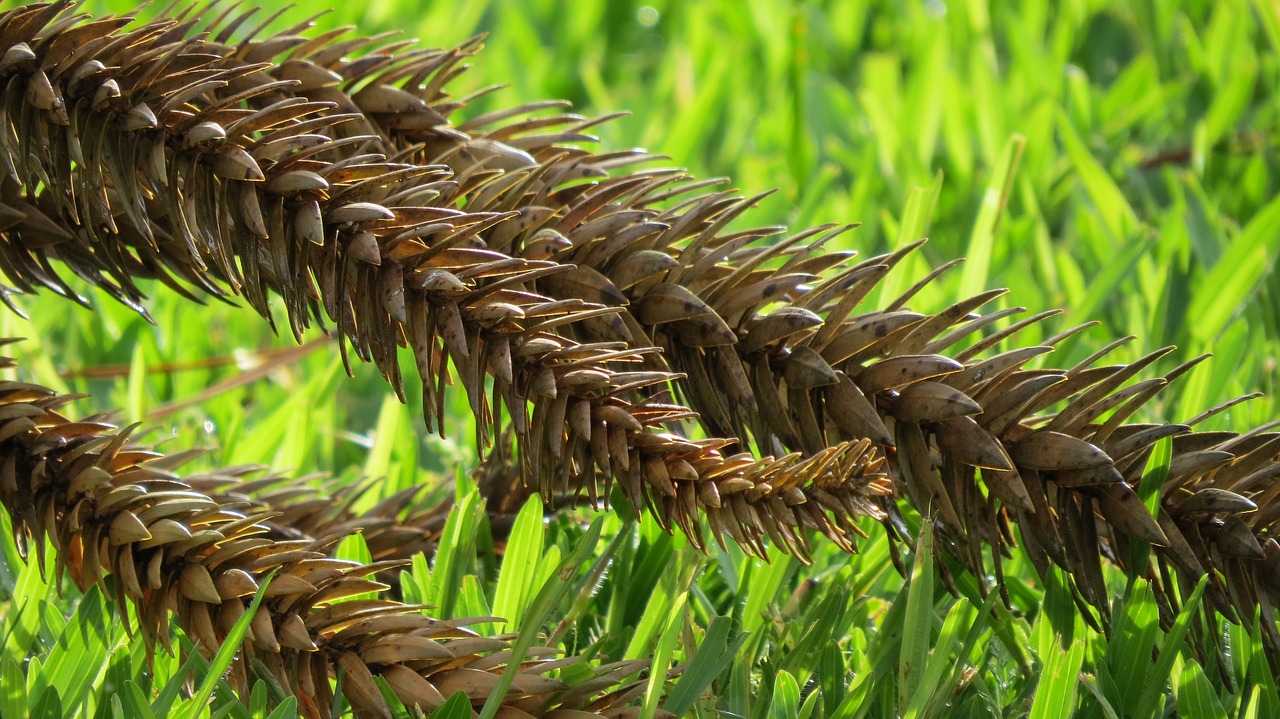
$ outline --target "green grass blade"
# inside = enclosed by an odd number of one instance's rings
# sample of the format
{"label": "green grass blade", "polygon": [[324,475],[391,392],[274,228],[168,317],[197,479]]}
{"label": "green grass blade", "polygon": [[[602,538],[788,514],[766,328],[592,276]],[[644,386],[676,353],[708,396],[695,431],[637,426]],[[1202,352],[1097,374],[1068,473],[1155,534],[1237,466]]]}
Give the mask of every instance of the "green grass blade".
{"label": "green grass blade", "polygon": [[[501,707],[506,694],[519,671],[521,661],[538,636],[537,632],[528,630],[532,627],[542,626],[561,600],[577,582],[573,581],[581,566],[591,555],[599,541],[603,519],[597,516],[582,537],[576,541],[573,550],[559,566],[558,570],[543,586],[530,604],[526,613],[521,620],[526,628],[512,645],[511,658],[498,683],[480,713],[480,719],[492,719]],[[612,551],[606,550],[599,562],[612,555]],[[612,543],[620,542],[623,535],[618,535]],[[589,571],[584,578],[592,576]]]}
{"label": "green grass blade", "polygon": [[1193,661],[1183,662],[1180,668],[1175,667],[1177,704],[1179,714],[1186,719],[1227,719],[1227,713],[1220,703],[1212,685],[1199,665]]}
{"label": "green grass blade", "polygon": [[1135,716],[1153,716],[1163,701],[1166,688],[1175,659],[1183,648],[1183,643],[1192,622],[1197,616],[1208,579],[1207,575],[1201,577],[1194,591],[1184,604],[1172,627],[1161,643],[1160,652],[1152,669],[1143,677],[1141,699],[1135,711]]}
{"label": "green grass blade", "polygon": [[922,521],[910,580],[905,592],[907,597],[900,657],[898,667],[898,707],[908,707],[919,690],[926,665],[933,624],[934,578],[932,522]]}
{"label": "green grass blade", "polygon": [[958,295],[967,298],[978,294],[987,289],[990,270],[997,229],[1014,187],[1014,182],[1026,142],[1026,137],[1015,134],[1006,143],[992,172],[990,181],[983,193],[980,207],[966,251],[966,260],[961,277]]}
{"label": "green grass blade", "polygon": [[1257,214],[1233,241],[1199,286],[1204,288],[1196,293],[1196,300],[1189,309],[1189,325],[1195,338],[1204,342],[1211,342],[1220,335],[1275,263],[1275,259],[1280,253],[1280,198],[1276,198]]}
{"label": "green grass blade", "polygon": [[445,703],[428,715],[428,719],[471,719],[474,714],[470,701],[464,693],[459,691],[448,698]]}
{"label": "green grass blade", "polygon": [[245,612],[236,622],[228,633],[210,665],[209,670],[189,702],[185,712],[179,712],[180,719],[197,719],[204,710],[213,691],[235,657],[240,652],[243,641],[252,620],[265,595],[265,591],[275,574],[275,570],[260,580],[258,589]]}
{"label": "green grass blade", "polygon": [[28,708],[25,677],[20,666],[13,658],[5,657],[0,662],[0,716],[21,717]]}
{"label": "green grass blade", "polygon": [[520,629],[520,619],[537,583],[538,566],[544,551],[543,505],[540,495],[535,493],[527,501],[517,516],[508,539],[493,601],[493,615],[507,619],[505,628],[498,627],[500,632],[514,632]]}
{"label": "green grass blade", "polygon": [[711,620],[698,649],[677,681],[664,704],[665,709],[679,716],[684,716],[694,703],[729,666],[745,639],[746,634],[738,634],[733,640],[729,639],[733,623],[729,617],[717,616]]}
{"label": "green grass blade", "polygon": [[643,702],[638,719],[654,719],[664,693],[666,674],[666,668],[670,663],[686,620],[685,610],[688,594],[682,592],[672,605],[663,631],[653,654],[653,668],[648,679]]}
{"label": "green grass blade", "polygon": [[772,697],[767,715],[767,719],[795,719],[799,716],[800,698],[800,690],[795,678],[785,670],[781,670],[776,674]]}

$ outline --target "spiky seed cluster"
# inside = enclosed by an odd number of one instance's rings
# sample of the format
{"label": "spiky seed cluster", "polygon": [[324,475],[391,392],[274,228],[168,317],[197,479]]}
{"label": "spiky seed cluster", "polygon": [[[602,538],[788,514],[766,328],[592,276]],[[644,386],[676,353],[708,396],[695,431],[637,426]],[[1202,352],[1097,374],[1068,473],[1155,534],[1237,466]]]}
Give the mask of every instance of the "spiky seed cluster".
{"label": "spiky seed cluster", "polygon": [[[356,504],[372,487],[371,483],[349,483],[327,482],[318,487],[307,478],[264,472],[261,466],[223,468],[216,472],[188,476],[183,480],[195,489],[223,503],[235,503],[249,511],[272,515],[260,523],[271,529],[270,537],[286,540],[308,537],[319,539],[337,538],[360,534],[374,561],[405,559],[421,554],[429,557],[433,555],[451,507],[448,501],[427,505],[421,501],[421,488],[412,488],[388,496],[366,511],[356,511]],[[390,578],[391,571],[379,574]]]}
{"label": "spiky seed cluster", "polygon": [[[169,616],[205,651],[214,652],[246,610],[264,578],[275,572],[251,621],[245,652],[233,666],[232,683],[248,691],[247,654],[264,664],[279,682],[298,697],[305,716],[326,716],[333,699],[330,679],[342,670],[344,693],[359,717],[391,717],[374,677],[382,677],[405,704],[429,711],[460,690],[479,706],[489,697],[512,654],[506,637],[484,637],[466,627],[491,618],[444,620],[430,618],[420,607],[385,599],[351,599],[359,595],[388,589],[370,576],[403,562],[354,563],[325,555],[334,535],[280,541],[267,538],[272,512],[243,514],[241,502],[218,502],[167,470],[162,454],[129,445],[128,433],[94,421],[70,421],[57,412],[67,400],[45,388],[7,380],[0,385],[0,498],[10,510],[19,547],[31,536],[43,564],[45,541],[57,549],[56,573],[68,571],[82,588],[97,583],[121,605],[132,603],[146,647],[169,646]],[[643,662],[624,662],[600,667],[593,678],[573,688],[547,675],[577,660],[550,658],[557,650],[536,648],[525,658],[501,717],[624,717],[635,711],[624,705],[643,688],[643,684],[608,691],[647,665]],[[0,358],[0,369],[14,366],[8,358]]]}
{"label": "spiky seed cluster", "polygon": [[[307,39],[299,26],[271,36],[232,9],[205,28],[184,16],[127,30],[124,21],[78,24],[59,4],[8,13],[0,31],[5,90],[8,228],[0,261],[19,288],[63,287],[46,260],[53,255],[136,306],[141,298],[129,277],[155,273],[216,294],[222,282],[265,314],[267,293],[282,295],[297,333],[321,306],[362,358],[373,359],[398,389],[395,347],[408,344],[424,377],[428,421],[438,422],[447,358],[452,360],[479,416],[500,429],[505,406],[526,472],[548,490],[617,480],[636,505],[649,504],[665,522],[686,526],[736,485],[718,471],[749,459],[722,455],[731,440],[688,441],[658,427],[693,415],[712,436],[751,439],[762,453],[803,455],[775,466],[807,472],[831,466],[863,475],[820,474],[822,487],[781,476],[740,492],[749,509],[712,512],[752,548],[765,532],[785,547],[795,543],[777,528],[813,525],[843,543],[847,516],[868,511],[885,486],[875,477],[881,451],[907,499],[936,518],[957,557],[981,577],[990,546],[997,575],[1017,523],[1036,566],[1065,568],[1082,598],[1105,610],[1102,558],[1124,561],[1133,540],[1157,544],[1164,609],[1174,608],[1168,576],[1184,583],[1209,573],[1215,608],[1231,617],[1270,607],[1276,583],[1276,435],[1265,428],[1243,436],[1191,432],[1191,425],[1128,424],[1129,419],[1194,360],[1159,378],[1129,383],[1164,354],[1162,350],[1130,366],[1098,364],[1119,342],[1069,369],[1034,368],[1072,329],[1040,344],[993,354],[991,350],[1054,312],[1001,326],[1017,309],[975,314],[1003,293],[987,292],[932,315],[912,312],[908,303],[945,265],[879,309],[861,306],[891,269],[916,246],[860,262],[821,248],[844,228],[824,227],[766,243],[780,228],[728,229],[755,200],[706,189],[679,170],[636,168],[653,157],[637,152],[594,154],[576,146],[595,121],[571,115],[537,116],[557,103],[537,103],[452,124],[449,118],[467,103],[443,92],[475,45],[442,51],[326,33]],[[1156,441],[1173,436],[1175,460],[1154,518],[1133,490]],[[897,528],[896,505],[881,498],[887,523]],[[1280,652],[1274,622],[1265,621],[1268,646]],[[494,403],[486,403],[484,375],[492,377]],[[208,40],[186,40],[203,28]]]}
{"label": "spiky seed cluster", "polygon": [[[69,291],[41,265],[53,253],[79,274],[107,283],[127,303],[141,301],[132,276],[156,274],[215,293],[220,280],[267,316],[267,294],[283,296],[295,334],[323,310],[362,358],[373,359],[399,390],[397,347],[410,347],[424,383],[425,414],[440,426],[450,359],[480,421],[482,447],[505,407],[527,475],[539,478],[543,492],[584,490],[594,500],[615,480],[635,507],[661,506],[663,522],[693,528],[702,507],[719,508],[720,489],[732,496],[722,522],[751,547],[766,533],[803,551],[805,540],[792,529],[811,526],[848,547],[853,517],[878,511],[867,499],[889,492],[868,442],[842,443],[821,460],[792,456],[761,462],[746,454],[724,455],[729,439],[687,440],[667,428],[693,414],[686,408],[642,393],[673,379],[672,373],[637,368],[650,349],[616,341],[578,342],[565,333],[573,324],[617,314],[620,310],[577,298],[555,299],[532,291],[537,280],[576,272],[569,264],[512,257],[489,248],[480,239],[519,213],[456,210],[479,185],[441,165],[420,165],[368,151],[378,137],[337,133],[338,126],[369,123],[357,102],[371,104],[371,118],[422,104],[397,91],[374,84],[343,100],[314,100],[293,91],[302,86],[332,93],[331,84],[285,78],[307,60],[341,56],[347,46],[280,38],[237,49],[187,38],[195,23],[166,19],[125,31],[123,19],[81,25],[59,3],[9,12],[1,35],[22,59],[9,65],[3,117],[11,130],[0,139],[0,155],[14,183],[1,198],[13,221],[0,257],[24,290],[40,283]],[[448,71],[447,55],[409,55],[412,75]],[[403,61],[375,59],[364,72],[405,71]],[[275,65],[264,62],[288,50],[295,58]],[[75,54],[59,54],[74,35]],[[32,192],[41,183],[63,190]]]}

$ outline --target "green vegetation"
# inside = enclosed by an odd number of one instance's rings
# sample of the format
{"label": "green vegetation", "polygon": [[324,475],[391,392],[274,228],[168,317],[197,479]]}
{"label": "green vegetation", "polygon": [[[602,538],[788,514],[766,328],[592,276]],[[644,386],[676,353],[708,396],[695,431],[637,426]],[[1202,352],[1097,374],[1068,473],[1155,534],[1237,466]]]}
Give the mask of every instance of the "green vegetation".
{"label": "green vegetation", "polygon": [[[935,310],[989,285],[1011,288],[999,306],[1068,307],[1068,322],[1102,321],[1061,346],[1054,362],[1068,367],[1120,335],[1138,335],[1113,361],[1130,361],[1165,343],[1180,346],[1157,370],[1207,351],[1217,355],[1164,394],[1151,420],[1179,420],[1253,389],[1270,394],[1210,420],[1215,427],[1244,430],[1276,418],[1274,376],[1280,341],[1280,289],[1272,267],[1280,248],[1279,161],[1274,137],[1280,122],[1280,7],[1261,1],[1024,4],[848,2],[636,2],[386,0],[347,4],[317,21],[321,27],[355,23],[366,34],[395,28],[435,46],[489,32],[488,48],[455,86],[460,94],[497,82],[512,86],[476,102],[476,111],[550,97],[570,98],[583,114],[632,111],[598,129],[606,147],[649,146],[702,176],[728,175],[745,194],[779,187],[747,221],[802,226],[859,219],[864,225],[838,241],[868,256],[928,235],[932,241],[878,295],[892,297],[934,265],[969,258],[912,302]],[[819,541],[810,567],[782,554],[761,562],[732,547],[700,555],[682,538],[614,514],[558,513],[544,523],[536,499],[515,517],[502,561],[467,470],[475,465],[472,419],[464,393],[452,393],[446,439],[425,435],[418,396],[402,406],[367,365],[345,378],[335,348],[319,341],[306,353],[267,354],[294,344],[244,309],[213,303],[205,309],[158,286],[146,306],[156,324],[90,290],[93,312],[48,295],[16,299],[31,321],[0,312],[0,335],[31,338],[9,349],[31,381],[93,396],[76,403],[80,416],[117,407],[124,421],[144,419],[167,448],[208,447],[193,468],[259,463],[303,476],[324,472],[340,485],[375,478],[362,507],[411,486],[434,484],[433,496],[457,498],[438,551],[403,575],[404,597],[438,606],[443,617],[504,615],[508,630],[540,626],[566,652],[665,659],[688,666],[673,683],[648,682],[644,705],[702,717],[1058,717],[1070,706],[1081,716],[1280,717],[1280,700],[1256,624],[1204,626],[1196,611],[1204,587],[1187,587],[1183,611],[1164,634],[1148,584],[1112,575],[1114,631],[1109,639],[1086,627],[1060,575],[1042,582],[1021,555],[1004,564],[1012,610],[980,595],[974,582],[957,573],[958,599],[939,580],[931,532],[921,530],[905,582],[891,567],[889,542],[874,522],[855,557]],[[295,716],[298,708],[265,681],[241,704],[198,655],[157,653],[151,671],[143,644],[129,640],[100,593],[55,586],[19,558],[6,523],[0,543],[0,717]],[[1217,643],[1229,650],[1230,663],[1199,662],[1190,645],[1213,657]],[[126,11],[132,3],[88,2],[93,13]],[[469,717],[466,705],[445,704],[436,715]],[[357,538],[342,545],[344,556],[368,554]]]}

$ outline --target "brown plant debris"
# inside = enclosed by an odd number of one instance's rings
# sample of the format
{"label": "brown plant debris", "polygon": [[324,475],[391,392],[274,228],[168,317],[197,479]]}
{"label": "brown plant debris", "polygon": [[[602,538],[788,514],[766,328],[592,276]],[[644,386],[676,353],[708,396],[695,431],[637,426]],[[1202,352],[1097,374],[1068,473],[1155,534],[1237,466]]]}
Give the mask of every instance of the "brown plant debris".
{"label": "brown plant debris", "polygon": [[[43,569],[46,542],[57,550],[56,574],[69,573],[82,589],[96,583],[121,606],[132,603],[146,647],[168,646],[170,617],[208,654],[216,652],[267,576],[274,572],[229,679],[247,692],[249,657],[265,666],[281,685],[298,697],[304,716],[325,717],[333,699],[330,679],[343,671],[343,691],[359,718],[392,716],[374,680],[380,676],[406,705],[431,710],[461,690],[479,707],[493,690],[511,655],[508,636],[485,637],[467,627],[492,618],[434,620],[420,607],[384,599],[351,599],[388,588],[371,576],[400,562],[357,563],[328,557],[326,551],[341,534],[270,541],[272,512],[242,512],[245,503],[217,501],[170,472],[164,455],[129,444],[129,431],[93,421],[71,421],[59,412],[68,399],[38,385],[0,380],[0,498],[11,513],[20,548],[32,539]],[[557,650],[535,647],[523,660],[499,717],[628,717],[636,710],[626,704],[645,684],[623,685],[625,678],[648,666],[643,660],[602,665],[588,682],[570,687],[548,674],[577,660],[553,658]],[[9,358],[0,358],[0,369],[14,366]]]}
{"label": "brown plant debris", "polygon": [[[51,258],[141,310],[135,277],[158,277],[180,292],[235,293],[268,318],[267,295],[281,296],[295,335],[324,314],[358,357],[373,361],[399,391],[398,348],[411,350],[423,381],[426,421],[443,430],[442,394],[452,366],[480,421],[479,447],[510,430],[524,478],[548,495],[581,491],[601,498],[616,481],[633,504],[697,537],[698,516],[758,553],[764,536],[804,555],[807,526],[850,549],[853,516],[880,515],[896,537],[904,527],[881,468],[891,473],[896,496],[933,517],[951,554],[979,578],[999,571],[1019,526],[1025,549],[1041,571],[1053,563],[1067,571],[1091,622],[1108,622],[1103,559],[1153,581],[1168,619],[1178,605],[1174,590],[1208,574],[1213,609],[1234,620],[1263,609],[1266,641],[1280,654],[1272,607],[1277,587],[1280,437],[1270,425],[1240,436],[1129,420],[1198,358],[1159,377],[1136,381],[1167,349],[1128,365],[1101,364],[1118,342],[1071,368],[1041,368],[1044,356],[1079,327],[1034,345],[999,351],[1053,311],[1006,324],[1021,309],[979,312],[1003,292],[988,291],[932,314],[910,310],[912,296],[952,265],[945,265],[878,308],[864,301],[916,245],[865,260],[823,249],[845,227],[823,226],[785,237],[781,228],[736,229],[735,222],[755,201],[650,163],[657,157],[638,151],[590,152],[592,120],[563,112],[561,103],[539,103],[454,121],[467,102],[445,92],[478,44],[443,50],[332,32],[306,37],[307,23],[269,34],[249,10],[230,9],[205,25],[190,13],[139,25],[113,18],[91,23],[58,2],[0,15],[0,173],[0,267],[19,291],[47,287],[71,297]],[[1154,517],[1135,491],[1155,444],[1171,436],[1175,455]],[[1126,566],[1135,541],[1155,545],[1156,566]],[[686,440],[681,424],[693,422],[714,440]],[[749,445],[777,459],[761,462],[743,450]]]}

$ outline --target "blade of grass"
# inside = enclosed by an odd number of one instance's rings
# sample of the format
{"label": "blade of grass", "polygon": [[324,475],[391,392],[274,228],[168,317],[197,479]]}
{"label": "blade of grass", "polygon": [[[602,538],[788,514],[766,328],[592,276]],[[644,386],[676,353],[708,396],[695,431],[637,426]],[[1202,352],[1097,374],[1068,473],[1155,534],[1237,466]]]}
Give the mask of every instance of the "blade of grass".
{"label": "blade of grass", "polygon": [[[493,719],[501,707],[506,694],[519,672],[522,660],[538,636],[538,632],[529,630],[530,627],[541,627],[571,588],[593,575],[590,571],[578,582],[573,581],[578,574],[581,566],[594,552],[600,537],[603,517],[596,517],[581,538],[576,541],[573,549],[560,565],[556,573],[545,582],[521,619],[526,631],[521,632],[511,648],[511,659],[480,713],[480,719]],[[611,557],[615,547],[609,547],[599,561]],[[623,534],[613,538],[612,543],[621,542]]]}
{"label": "blade of grass", "polygon": [[988,279],[997,229],[1013,189],[1013,185],[1026,142],[1026,138],[1014,133],[1001,151],[1000,158],[991,172],[991,179],[983,193],[980,207],[966,251],[966,262],[962,271],[958,293],[962,297],[971,297],[987,289]]}
{"label": "blade of grass", "polygon": [[1153,716],[1164,698],[1166,687],[1174,661],[1183,646],[1183,642],[1192,622],[1198,614],[1202,598],[1207,585],[1208,575],[1201,577],[1191,596],[1185,602],[1169,633],[1164,637],[1155,664],[1142,680],[1142,692],[1134,716]]}
{"label": "blade of grass", "polygon": [[717,616],[712,619],[698,648],[677,681],[664,704],[665,709],[679,716],[684,716],[694,703],[729,666],[747,636],[740,633],[730,641],[732,621],[729,617]]}
{"label": "blade of grass", "polygon": [[503,558],[493,602],[493,615],[506,619],[506,625],[497,627],[498,632],[514,632],[519,630],[521,617],[537,583],[538,564],[542,558],[544,544],[543,505],[540,495],[535,493],[530,497],[517,515],[507,542],[507,550]]}
{"label": "blade of grass", "polygon": [[216,685],[230,666],[232,661],[239,652],[250,624],[276,571],[273,570],[259,582],[259,587],[245,612],[235,623],[215,655],[208,672],[193,695],[191,700],[186,706],[186,711],[180,711],[177,716],[181,719],[197,719],[205,709]]}
{"label": "blade of grass", "polygon": [[688,594],[683,592],[675,600],[668,614],[666,625],[659,639],[653,655],[653,665],[648,679],[643,702],[638,719],[654,719],[663,695],[667,673],[665,668],[670,664],[681,632],[687,619],[685,610]]}
{"label": "blade of grass", "polygon": [[900,656],[898,667],[898,707],[907,707],[919,690],[928,655],[929,642],[932,635],[934,591],[933,537],[932,522],[927,520],[921,524],[910,580],[906,589],[907,597]]}

